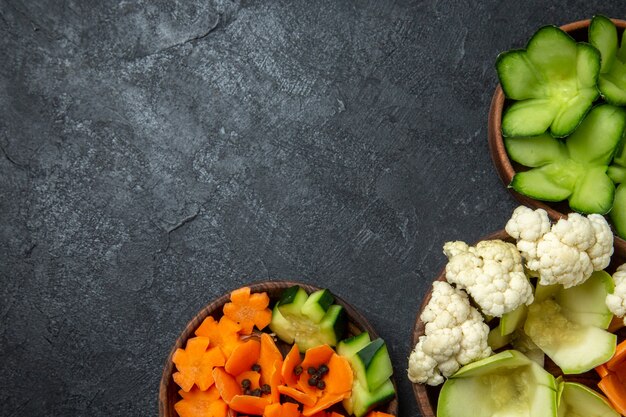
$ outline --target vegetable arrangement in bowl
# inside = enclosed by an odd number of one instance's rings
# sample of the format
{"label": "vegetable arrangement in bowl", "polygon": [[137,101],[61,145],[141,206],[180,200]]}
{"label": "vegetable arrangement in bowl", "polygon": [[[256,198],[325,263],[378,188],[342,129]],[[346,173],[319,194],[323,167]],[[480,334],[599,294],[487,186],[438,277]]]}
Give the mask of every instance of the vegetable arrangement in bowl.
{"label": "vegetable arrangement in bowl", "polygon": [[[532,36],[525,49],[507,51],[497,56],[496,67],[501,86],[494,96],[490,113],[489,132],[492,156],[501,177],[524,204],[546,208],[554,219],[571,210],[585,214],[595,213],[609,216],[617,235],[626,239],[626,155],[624,134],[626,125],[626,40],[623,29],[626,23],[618,20],[619,31],[614,22],[604,16],[596,16],[589,22],[580,22],[560,28],[549,26],[541,28]],[[533,200],[548,202],[566,202],[570,206],[536,204]],[[616,245],[626,247],[626,242],[620,239]],[[509,160],[516,164],[514,169]]]}
{"label": "vegetable arrangement in bowl", "polygon": [[270,282],[240,288],[212,303],[189,324],[168,358],[161,383],[160,402],[160,415],[186,417],[228,417],[257,415],[268,417],[348,417],[388,417],[395,416],[397,404],[392,365],[385,343],[356,311],[328,291],[294,283]]}
{"label": "vegetable arrangement in bowl", "polygon": [[459,241],[445,243],[443,250],[449,261],[423,305],[414,332],[415,347],[409,359],[408,370],[423,416],[447,417],[508,415],[513,416],[618,416],[625,411],[626,351],[624,322],[626,313],[626,263],[626,253],[614,253],[613,234],[605,218],[599,214],[582,215],[575,212],[553,224],[545,210],[520,206],[514,212],[503,231],[472,246]]}

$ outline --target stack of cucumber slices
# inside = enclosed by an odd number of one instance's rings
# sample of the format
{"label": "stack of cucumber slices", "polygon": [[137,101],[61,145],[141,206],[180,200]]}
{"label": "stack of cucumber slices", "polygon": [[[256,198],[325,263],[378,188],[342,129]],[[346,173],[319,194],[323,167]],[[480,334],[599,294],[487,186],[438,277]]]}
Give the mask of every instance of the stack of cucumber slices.
{"label": "stack of cucumber slices", "polygon": [[553,202],[568,200],[570,207],[577,212],[609,214],[618,236],[626,239],[626,151],[624,135],[626,124],[626,55],[626,31],[619,40],[617,29],[611,20],[602,16],[595,16],[590,24],[587,43],[577,42],[565,32],[555,26],[546,26],[536,32],[523,50],[513,50],[502,53],[497,59],[496,68],[503,91],[510,104],[505,110],[502,120],[502,134],[510,159],[530,169],[515,174],[510,186],[519,193],[538,200]]}

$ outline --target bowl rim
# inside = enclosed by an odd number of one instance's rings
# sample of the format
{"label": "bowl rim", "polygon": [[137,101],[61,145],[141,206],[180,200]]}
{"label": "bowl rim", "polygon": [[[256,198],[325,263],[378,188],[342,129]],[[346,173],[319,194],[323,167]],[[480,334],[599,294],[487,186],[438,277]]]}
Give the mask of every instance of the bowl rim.
{"label": "bowl rim", "polygon": [[[230,293],[238,288],[249,287],[252,293],[282,289],[297,285],[306,290],[308,294],[322,288],[313,285],[291,280],[263,280],[240,285],[213,299],[192,317],[177,338],[165,361],[160,381],[158,398],[159,406],[159,417],[173,417],[169,412],[168,386],[176,386],[172,379],[174,368],[172,358],[176,350],[185,344],[205,318],[212,315],[225,304],[230,301]],[[373,326],[362,313],[344,299],[333,292],[335,303],[342,305],[346,312],[349,322],[360,330],[368,332],[373,339],[379,337]],[[388,403],[385,412],[398,416],[399,397],[396,380],[397,373],[394,368],[394,374],[390,377],[396,391],[395,397]]]}
{"label": "bowl rim", "polygon": [[[566,216],[568,214],[556,209],[548,203],[531,198],[518,193],[509,186],[516,172],[509,158],[504,145],[503,137],[501,133],[501,124],[503,111],[504,107],[505,97],[500,83],[498,83],[493,94],[488,115],[488,142],[490,155],[498,175],[508,191],[518,202],[529,207],[545,209],[552,220],[557,220]],[[589,27],[591,19],[585,19],[561,25],[560,28],[566,32],[571,32],[585,29]],[[614,246],[619,247],[621,251],[626,251],[626,240],[619,237],[614,234]],[[609,19],[620,29],[626,30],[626,20],[616,19]]]}
{"label": "bowl rim", "polygon": [[[432,283],[436,281],[445,281],[445,265],[431,283],[431,287],[426,293],[416,316],[411,339],[411,351],[420,339],[418,338],[424,334],[425,326],[420,317],[421,313],[431,298],[432,294]],[[411,383],[414,394],[422,417],[436,417],[436,407],[433,408],[429,400],[428,385],[416,383]],[[497,239],[508,241],[512,239],[508,233],[503,229],[501,229],[486,235],[477,240],[474,245],[481,241]],[[621,249],[614,246],[614,252],[611,258],[611,265],[615,265],[616,261],[619,263],[626,262],[626,249]],[[431,387],[431,389],[440,389],[442,385],[435,387]]]}

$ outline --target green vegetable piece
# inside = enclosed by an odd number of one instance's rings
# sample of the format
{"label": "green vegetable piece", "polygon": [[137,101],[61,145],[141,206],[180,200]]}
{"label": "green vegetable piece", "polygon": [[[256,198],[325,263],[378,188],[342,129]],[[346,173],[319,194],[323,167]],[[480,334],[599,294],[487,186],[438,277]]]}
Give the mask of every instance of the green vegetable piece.
{"label": "green vegetable piece", "polygon": [[574,417],[578,416],[595,417],[620,417],[620,414],[614,410],[606,398],[589,388],[581,384],[572,382],[565,382],[559,379],[558,400],[558,417]]}
{"label": "green vegetable piece", "polygon": [[557,387],[554,377],[520,352],[513,350],[507,350],[465,366],[445,382],[440,393],[437,408],[437,417],[482,417],[505,416],[516,417],[537,416],[556,417],[557,409]]}
{"label": "green vegetable piece", "polygon": [[612,104],[621,106],[626,105],[626,48],[623,34],[621,45],[618,49],[618,35],[616,27],[611,20],[603,16],[599,15],[593,18],[589,28],[588,36],[590,44],[598,49],[601,55],[601,68],[598,83],[598,87],[604,99],[608,102]]}
{"label": "green vegetable piece", "polygon": [[626,182],[626,140],[622,140],[615,153],[613,163],[608,169],[607,173],[612,180],[617,184],[624,183]]}
{"label": "green vegetable piece", "polygon": [[496,62],[496,67],[499,79],[506,97],[516,101],[505,111],[502,121],[502,132],[505,137],[521,136],[525,137],[539,135],[549,130],[554,137],[564,137],[571,133],[579,124],[599,94],[596,86],[600,69],[600,54],[597,49],[588,44],[578,43],[565,32],[555,26],[547,26],[538,30],[529,41],[525,50],[510,50],[499,55]]}
{"label": "green vegetable piece", "polygon": [[[518,192],[529,197],[545,201],[560,201],[568,199],[571,208],[577,212],[606,214],[611,210],[615,191],[614,183],[607,174],[608,165],[611,161],[620,142],[626,126],[626,110],[604,103],[593,108],[578,127],[564,142],[545,134],[529,138],[505,138],[505,145],[512,160],[534,169],[517,173],[512,180],[510,186]],[[612,170],[612,175],[619,175],[619,168]]]}
{"label": "green vegetable piece", "polygon": [[612,222],[615,228],[616,233],[620,238],[626,239],[626,183],[621,183],[617,188],[613,205],[613,207],[609,215]]}

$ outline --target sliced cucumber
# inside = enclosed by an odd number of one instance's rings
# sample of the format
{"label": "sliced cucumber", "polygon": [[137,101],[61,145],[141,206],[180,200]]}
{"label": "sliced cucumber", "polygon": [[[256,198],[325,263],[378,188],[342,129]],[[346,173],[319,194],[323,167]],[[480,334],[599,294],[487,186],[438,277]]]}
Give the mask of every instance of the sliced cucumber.
{"label": "sliced cucumber", "polygon": [[561,201],[568,198],[572,193],[574,189],[576,179],[576,174],[580,169],[572,169],[575,165],[559,162],[515,174],[510,185],[513,189],[519,193],[527,196],[545,201]]}
{"label": "sliced cucumber", "polygon": [[465,366],[445,382],[439,395],[437,410],[437,417],[491,417],[496,416],[525,417],[529,416],[538,417],[555,417],[557,410],[557,387],[553,376],[518,351],[508,350]]}
{"label": "sliced cucumber", "polygon": [[[327,305],[328,295],[318,291],[312,301],[308,302],[309,297],[304,289],[298,286],[286,289],[273,310],[280,314],[273,314],[270,329],[275,332],[280,339],[288,343],[296,343],[301,352],[324,343],[330,346],[336,346],[339,340],[343,337],[347,324],[347,317],[343,306],[333,304],[326,308],[324,313],[319,319],[320,311]],[[303,308],[307,313],[303,312]]]}
{"label": "sliced cucumber", "polygon": [[592,326],[604,329],[607,329],[613,317],[605,302],[606,296],[614,291],[614,283],[612,277],[604,271],[595,271],[583,284],[566,289],[562,289],[556,293],[555,300],[562,308],[563,314],[571,321],[580,325],[587,326]]}
{"label": "sliced cucumber", "polygon": [[607,72],[611,67],[616,58],[616,55],[618,47],[618,39],[617,30],[614,24],[606,17],[599,15],[593,17],[589,27],[589,40],[590,44],[597,48],[601,54],[602,59],[601,64],[601,73]]}
{"label": "sliced cucumber", "polygon": [[596,392],[581,384],[572,382],[565,382],[561,381],[560,384],[558,406],[558,417],[574,417],[578,416],[593,417],[620,417],[619,413],[613,409],[608,400]]}
{"label": "sliced cucumber", "polygon": [[301,313],[310,319],[315,323],[319,323],[322,319],[330,307],[334,302],[334,298],[328,289],[322,289],[310,294],[301,309]]}
{"label": "sliced cucumber", "polygon": [[357,381],[353,384],[352,393],[350,397],[343,400],[343,405],[347,412],[356,416],[357,417],[362,417],[379,405],[389,401],[395,397],[395,389],[391,380],[387,379],[374,391],[369,391]]}
{"label": "sliced cucumber", "polygon": [[504,143],[509,157],[516,162],[528,167],[537,167],[562,160],[568,158],[567,150],[564,143],[548,134],[531,137],[519,137],[505,138]]}
{"label": "sliced cucumber", "polygon": [[372,392],[376,390],[380,385],[390,378],[393,373],[393,368],[386,344],[380,337],[371,342],[361,349],[357,351],[355,355],[348,359],[352,366],[356,376],[363,387]]}
{"label": "sliced cucumber", "polygon": [[495,351],[509,344],[511,340],[511,334],[503,335],[502,334],[501,330],[500,325],[492,329],[491,329],[489,333],[487,342],[490,348]]}
{"label": "sliced cucumber", "polygon": [[626,105],[626,67],[624,64],[626,61],[626,50],[624,44],[624,40],[626,36],[622,36],[622,44],[618,51],[618,36],[616,27],[611,20],[603,16],[595,16],[590,24],[588,37],[591,44],[599,50],[602,59],[601,66],[601,71],[598,82],[598,88],[607,102],[616,105]]}
{"label": "sliced cucumber", "polygon": [[363,332],[359,334],[350,338],[340,341],[336,349],[338,354],[350,360],[357,352],[366,346],[371,342],[370,337],[368,332]]}
{"label": "sliced cucumber", "polygon": [[508,313],[504,313],[500,320],[500,324],[499,325],[501,333],[501,336],[509,335],[519,328],[522,327],[527,315],[527,306],[523,304],[516,309]]}
{"label": "sliced cucumber", "polygon": [[623,183],[618,186],[616,190],[615,195],[613,206],[609,214],[617,235],[626,240],[626,183]]}
{"label": "sliced cucumber", "polygon": [[624,167],[617,165],[610,165],[607,171],[607,174],[612,181],[617,184],[625,183],[626,181],[626,167]]}
{"label": "sliced cucumber", "polygon": [[559,110],[559,105],[548,99],[529,99],[513,103],[505,112],[502,121],[502,133],[504,137],[525,136],[534,136],[544,133],[551,125]]}
{"label": "sliced cucumber", "polygon": [[583,326],[573,322],[564,315],[561,307],[552,299],[548,299],[542,302],[534,304],[529,307],[528,314],[524,327],[524,331],[532,340],[538,346],[560,367],[565,374],[579,374],[587,371],[607,361],[615,353],[616,336],[602,329],[591,326]]}
{"label": "sliced cucumber", "polygon": [[569,199],[569,204],[572,209],[578,212],[588,214],[592,213],[605,214],[609,212],[613,205],[615,190],[615,186],[606,173],[606,166],[602,167],[590,167],[579,179]]}

